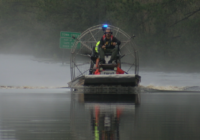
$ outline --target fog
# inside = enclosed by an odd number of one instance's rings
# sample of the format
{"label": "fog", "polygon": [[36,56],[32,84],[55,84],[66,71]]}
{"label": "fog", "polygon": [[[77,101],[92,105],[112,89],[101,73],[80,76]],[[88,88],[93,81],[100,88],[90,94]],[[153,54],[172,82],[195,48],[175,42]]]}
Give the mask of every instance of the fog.
{"label": "fog", "polygon": [[200,86],[200,74],[198,73],[187,73],[169,72],[155,72],[141,71],[140,74],[142,76],[142,80],[141,85],[145,85],[146,86],[150,85],[159,86],[177,86],[181,87],[192,86]]}
{"label": "fog", "polygon": [[[71,81],[70,69],[69,58],[67,57],[65,58],[67,63],[62,64],[62,61],[54,61],[53,59],[37,58],[33,56],[23,55],[10,55],[0,54],[0,65],[1,63],[0,72],[0,87],[6,86],[4,87],[10,86],[28,88],[57,88],[68,87],[67,83]],[[141,77],[141,81],[140,86],[154,89],[167,90],[183,90],[187,88],[195,87],[199,87],[200,79],[200,73],[188,73],[166,72],[153,72],[146,70],[142,70],[138,73]]]}
{"label": "fog", "polygon": [[0,53],[8,53],[31,54],[38,57],[48,56],[50,58],[60,59],[64,50],[59,48],[60,31],[75,32],[83,33],[87,28],[97,25],[106,23],[118,27],[130,35],[134,34],[136,36],[134,40],[138,47],[137,48],[140,58],[140,68],[144,67],[145,69],[149,67],[155,70],[165,71],[190,72],[200,72],[199,54],[200,48],[199,46],[200,42],[198,37],[200,36],[199,24],[200,14],[198,5],[200,5],[200,0],[194,0],[189,3],[186,1],[156,0],[158,1],[151,0],[147,2],[146,0],[118,1],[107,1],[107,4],[92,0],[82,1],[80,0],[50,1],[33,0],[21,0],[15,1],[1,0],[0,5]]}
{"label": "fog", "polygon": [[39,59],[32,56],[20,55],[5,55],[1,54],[0,57],[0,65],[1,63],[0,72],[0,86],[36,86],[43,87],[41,86],[52,87],[66,87],[68,82],[70,81],[70,69],[69,64],[64,63],[64,65],[60,62],[45,61],[47,59],[41,58]]}

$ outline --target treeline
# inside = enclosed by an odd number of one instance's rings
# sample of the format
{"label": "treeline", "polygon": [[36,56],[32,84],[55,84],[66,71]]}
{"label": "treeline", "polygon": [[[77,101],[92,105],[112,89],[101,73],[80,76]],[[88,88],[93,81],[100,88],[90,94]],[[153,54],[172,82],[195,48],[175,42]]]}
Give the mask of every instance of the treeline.
{"label": "treeline", "polygon": [[200,0],[100,0],[102,1],[96,0],[45,0],[0,0],[0,52],[17,51],[24,53],[30,52],[42,56],[50,55],[49,56],[61,55],[62,51],[59,47],[59,35],[60,31],[82,32],[89,27],[99,24],[106,23],[119,27],[130,34],[135,34],[136,36],[135,40],[137,44],[140,55],[140,61],[142,66],[157,67],[165,69],[173,69],[177,68],[185,70],[187,67],[200,72],[200,63],[198,62],[200,58],[200,42],[199,38],[200,34]]}

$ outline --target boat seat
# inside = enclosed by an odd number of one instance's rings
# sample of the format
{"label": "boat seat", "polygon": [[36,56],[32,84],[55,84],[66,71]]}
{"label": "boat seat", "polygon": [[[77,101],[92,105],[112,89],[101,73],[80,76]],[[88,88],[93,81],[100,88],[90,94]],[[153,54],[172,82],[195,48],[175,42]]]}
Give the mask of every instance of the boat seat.
{"label": "boat seat", "polygon": [[[113,54],[111,53],[105,53],[105,57],[111,56]],[[121,55],[118,53],[116,57],[118,59],[119,59]]]}
{"label": "boat seat", "polygon": [[114,70],[115,67],[117,67],[117,64],[99,64],[99,67],[104,69],[105,70]]}

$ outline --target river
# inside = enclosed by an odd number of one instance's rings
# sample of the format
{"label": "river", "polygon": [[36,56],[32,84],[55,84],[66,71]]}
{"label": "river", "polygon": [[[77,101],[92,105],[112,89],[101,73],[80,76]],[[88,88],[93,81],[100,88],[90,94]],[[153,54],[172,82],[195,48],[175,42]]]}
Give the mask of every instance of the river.
{"label": "river", "polygon": [[199,127],[200,119],[200,112],[198,107],[200,107],[200,90],[199,85],[200,74],[196,73],[178,73],[154,72],[140,71],[142,79],[140,86],[141,90],[141,105],[136,105],[128,97],[124,97],[123,100],[118,99],[118,102],[111,100],[109,102],[99,101],[88,101],[83,93],[72,92],[67,88],[67,84],[70,80],[70,76],[69,63],[62,65],[62,63],[55,61],[51,61],[44,59],[39,59],[29,56],[5,55],[0,55],[0,140],[49,140],[53,139],[60,140],[131,140],[184,140],[189,139],[196,140],[200,139]]}

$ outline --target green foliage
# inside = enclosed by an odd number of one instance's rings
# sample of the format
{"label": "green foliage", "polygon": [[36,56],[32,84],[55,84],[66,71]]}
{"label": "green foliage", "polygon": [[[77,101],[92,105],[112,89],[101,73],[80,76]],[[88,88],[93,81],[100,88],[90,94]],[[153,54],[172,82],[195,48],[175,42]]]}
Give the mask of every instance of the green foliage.
{"label": "green foliage", "polygon": [[59,41],[59,32],[64,31],[81,32],[91,26],[103,23],[108,23],[119,27],[130,34],[136,34],[136,42],[140,47],[138,48],[140,53],[141,63],[147,66],[152,66],[152,64],[163,67],[165,63],[172,66],[184,65],[182,61],[195,65],[195,69],[200,69],[200,65],[197,65],[200,56],[196,53],[200,51],[200,41],[199,43],[200,27],[199,25],[200,21],[200,1],[196,0],[134,0],[104,0],[100,1],[96,0],[45,0],[0,0],[0,51],[7,50],[13,46],[21,48],[17,43],[22,42],[25,44],[27,50],[44,55],[48,54],[58,56],[62,52],[59,48],[58,39]]}

